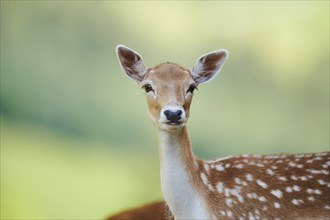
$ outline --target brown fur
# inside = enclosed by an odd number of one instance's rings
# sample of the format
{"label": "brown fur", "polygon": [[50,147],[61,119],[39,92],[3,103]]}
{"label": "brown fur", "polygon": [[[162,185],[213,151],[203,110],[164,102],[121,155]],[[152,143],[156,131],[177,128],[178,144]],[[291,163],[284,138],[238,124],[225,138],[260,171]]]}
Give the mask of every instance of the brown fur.
{"label": "brown fur", "polygon": [[107,220],[172,220],[173,218],[170,213],[165,202],[163,201],[157,201],[159,202],[154,202],[143,206],[134,208],[124,211],[112,216],[111,216],[105,219]]}
{"label": "brown fur", "polygon": [[[254,216],[260,216],[261,219],[300,219],[305,218],[326,219],[330,219],[330,210],[325,208],[326,205],[330,206],[330,184],[329,169],[330,153],[327,152],[319,154],[293,155],[263,156],[255,156],[251,155],[230,157],[222,160],[213,162],[199,161],[200,172],[205,173],[214,191],[210,190],[204,186],[205,199],[211,204],[211,208],[219,219],[230,219],[227,214],[229,210],[235,220],[241,217],[245,219],[249,217],[249,213]],[[223,192],[219,193],[217,189],[217,183],[223,182]],[[230,192],[231,189],[240,189],[239,194],[241,198]],[[274,190],[280,190],[281,194],[280,198],[271,193]],[[257,184],[257,178],[268,186],[264,188]],[[216,169],[217,164],[225,169],[220,172]],[[252,181],[248,181],[247,174],[254,176]],[[231,199],[231,205],[226,204],[226,199]],[[294,205],[293,200],[299,200],[299,205]],[[220,210],[225,211],[227,216],[222,216]],[[210,167],[208,171],[204,169],[206,163]],[[280,206],[278,209],[274,205],[275,202]],[[310,190],[320,190],[316,193]],[[230,193],[226,194],[225,190]],[[313,197],[313,200],[308,199]]]}

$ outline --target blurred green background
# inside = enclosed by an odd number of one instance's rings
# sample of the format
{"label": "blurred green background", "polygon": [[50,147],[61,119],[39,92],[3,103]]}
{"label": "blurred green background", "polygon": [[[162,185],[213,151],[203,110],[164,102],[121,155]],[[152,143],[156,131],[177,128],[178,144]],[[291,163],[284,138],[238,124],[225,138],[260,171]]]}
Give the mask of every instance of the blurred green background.
{"label": "blurred green background", "polygon": [[265,154],[322,151],[329,149],[329,1],[256,1],[252,2],[228,1],[191,2],[107,1],[1,1],[1,219],[99,219],[123,209],[156,200],[161,198],[157,141],[153,126],[147,115],[145,99],[142,91],[122,73],[115,54],[115,45],[125,44],[142,54],[147,65],[152,66],[165,61],[172,61],[191,68],[198,56],[216,49],[225,48],[231,53],[220,75],[212,83],[201,85],[195,96],[188,125],[195,153],[201,158],[209,159],[230,154],[251,153]]}

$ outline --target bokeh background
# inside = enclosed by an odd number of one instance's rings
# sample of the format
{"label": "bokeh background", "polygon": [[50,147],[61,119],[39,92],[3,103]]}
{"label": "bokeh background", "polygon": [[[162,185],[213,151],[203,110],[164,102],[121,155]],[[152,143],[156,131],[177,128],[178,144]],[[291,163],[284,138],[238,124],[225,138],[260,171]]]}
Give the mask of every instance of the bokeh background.
{"label": "bokeh background", "polygon": [[147,114],[144,94],[120,69],[115,53],[115,45],[124,44],[138,51],[144,58],[146,65],[152,66],[165,61],[172,61],[191,68],[199,55],[224,47],[231,53],[220,75],[211,83],[200,86],[194,98],[190,120],[188,124],[195,154],[204,159],[242,153],[264,154],[324,151],[329,149],[329,1],[177,1],[95,1],[1,1],[1,219],[100,219],[115,212],[162,198],[160,189],[158,152],[156,135]]}

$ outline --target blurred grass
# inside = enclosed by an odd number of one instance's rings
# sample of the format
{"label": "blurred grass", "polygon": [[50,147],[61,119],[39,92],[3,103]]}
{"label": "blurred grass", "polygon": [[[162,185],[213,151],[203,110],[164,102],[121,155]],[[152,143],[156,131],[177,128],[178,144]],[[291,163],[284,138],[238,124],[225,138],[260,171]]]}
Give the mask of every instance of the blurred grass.
{"label": "blurred grass", "polygon": [[84,140],[75,139],[55,134],[41,128],[33,128],[8,121],[2,118],[1,125],[1,219],[100,219],[125,207],[134,206],[161,198],[160,185],[158,176],[157,161],[158,156],[156,148],[147,152],[140,152],[138,146],[134,146],[135,152],[128,151],[122,146],[116,146],[120,150],[102,143],[89,142]]}
{"label": "blurred grass", "polygon": [[158,153],[156,135],[147,114],[143,92],[121,72],[114,49],[117,44],[125,44],[141,53],[148,67],[166,61],[172,61],[191,68],[198,56],[219,48],[225,48],[231,53],[220,75],[211,83],[200,86],[192,105],[189,127],[194,150],[199,157],[207,159],[230,154],[251,153],[291,153],[329,150],[329,1],[323,1],[189,1],[185,2],[85,1],[1,1],[1,85],[0,89],[1,107],[1,219],[98,219],[116,211],[160,198]]}

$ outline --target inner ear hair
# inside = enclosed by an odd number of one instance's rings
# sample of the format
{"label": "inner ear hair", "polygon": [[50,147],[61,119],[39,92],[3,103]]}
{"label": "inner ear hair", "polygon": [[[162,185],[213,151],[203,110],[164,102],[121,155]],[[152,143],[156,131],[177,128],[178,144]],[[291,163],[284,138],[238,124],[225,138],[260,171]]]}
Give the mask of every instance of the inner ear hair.
{"label": "inner ear hair", "polygon": [[133,50],[123,45],[119,45],[116,47],[117,55],[118,57],[122,68],[127,75],[134,80],[140,83],[143,79],[146,71],[145,65],[144,67],[142,56],[140,54]]}

